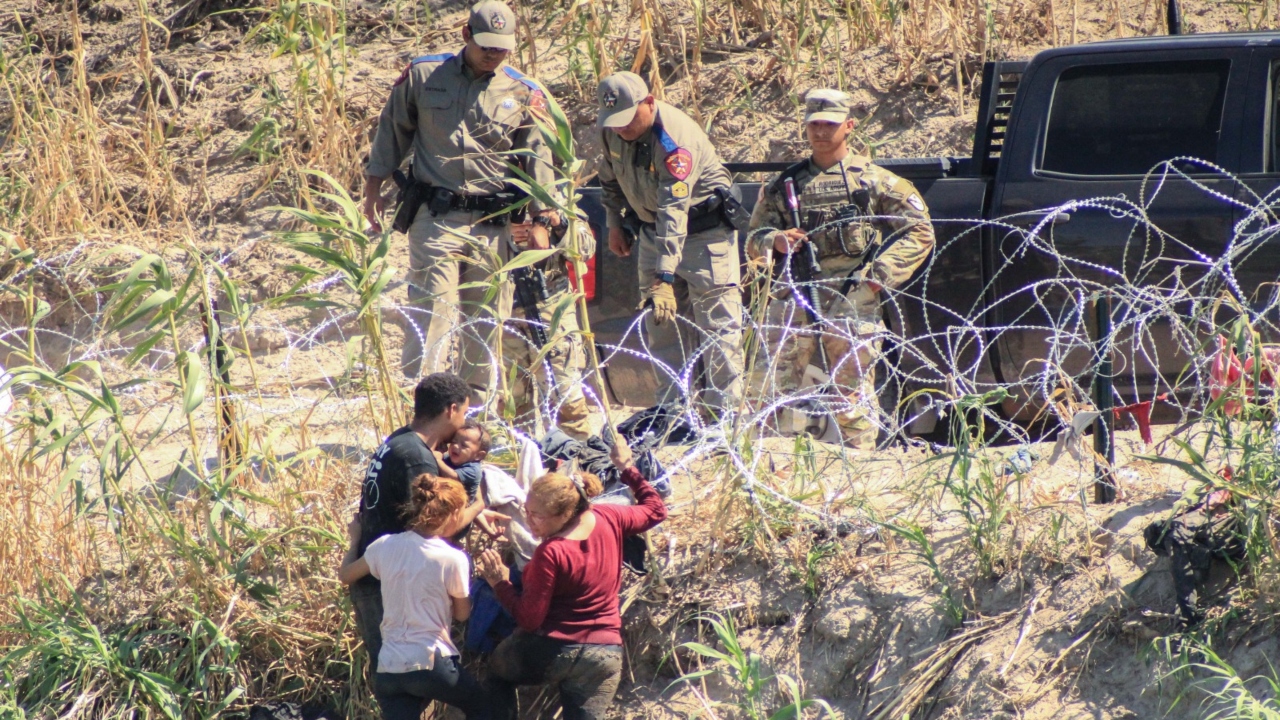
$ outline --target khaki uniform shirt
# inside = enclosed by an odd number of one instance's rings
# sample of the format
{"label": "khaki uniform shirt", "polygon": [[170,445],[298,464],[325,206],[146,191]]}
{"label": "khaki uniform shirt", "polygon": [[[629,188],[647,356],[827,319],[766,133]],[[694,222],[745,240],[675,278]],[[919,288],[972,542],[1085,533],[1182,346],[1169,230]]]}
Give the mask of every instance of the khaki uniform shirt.
{"label": "khaki uniform shirt", "polygon": [[[906,282],[927,258],[935,243],[934,231],[923,199],[910,182],[874,164],[866,157],[850,155],[824,172],[810,161],[793,176],[800,202],[802,226],[811,231],[854,203],[853,196],[860,188],[868,193],[867,214],[876,218],[832,227],[811,237],[817,244],[825,275],[844,274],[858,265],[864,255],[882,243],[893,242],[858,276],[873,280],[886,288],[895,288]],[[763,186],[751,218],[747,246],[749,258],[771,258],[774,232],[793,227],[781,175]]]}
{"label": "khaki uniform shirt", "polygon": [[716,188],[730,189],[732,180],[703,129],[684,113],[671,105],[657,101],[653,131],[634,141],[625,141],[615,132],[606,130],[603,135],[604,157],[599,169],[603,203],[607,212],[607,227],[622,227],[622,209],[629,208],[642,222],[655,224],[655,236],[661,253],[657,273],[674,273],[682,256],[690,208],[714,196]]}
{"label": "khaki uniform shirt", "polygon": [[[534,80],[505,65],[493,73],[478,77],[459,55],[441,54],[415,58],[396,82],[382,113],[366,167],[367,175],[386,178],[395,171],[412,148],[414,155],[413,174],[417,180],[464,195],[488,195],[503,191],[510,173],[506,163],[518,161],[506,151],[525,150],[530,155],[522,160],[530,175],[547,188],[554,186],[553,156],[532,116],[545,107],[545,90]],[[535,210],[543,209],[536,201],[530,205]]]}

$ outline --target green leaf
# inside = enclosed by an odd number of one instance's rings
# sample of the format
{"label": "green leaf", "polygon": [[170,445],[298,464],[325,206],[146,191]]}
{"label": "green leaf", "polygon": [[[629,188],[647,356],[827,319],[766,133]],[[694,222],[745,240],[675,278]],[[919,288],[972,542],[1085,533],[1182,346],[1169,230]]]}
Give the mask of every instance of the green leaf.
{"label": "green leaf", "polygon": [[670,683],[662,692],[665,693],[678,684],[688,682],[712,675],[717,674],[717,671],[713,669],[705,669],[688,673],[681,676]]}
{"label": "green leaf", "polygon": [[198,356],[187,351],[183,351],[179,357],[179,368],[183,374],[185,387],[183,401],[184,413],[189,415],[197,409],[202,403],[206,395],[207,377],[203,367],[199,360]]}
{"label": "green leaf", "polygon": [[80,469],[89,458],[86,454],[74,458],[67,464],[60,478],[57,488],[57,492],[60,496],[73,477],[79,474]]}
{"label": "green leaf", "polygon": [[49,303],[42,299],[36,299],[36,303],[30,323],[35,325],[51,313],[51,307]]}
{"label": "green leaf", "polygon": [[545,187],[514,163],[507,163],[507,167],[517,176],[508,180],[514,185],[549,208],[555,208],[563,212],[570,212],[563,204],[562,198],[552,194],[549,189]]}
{"label": "green leaf", "polygon": [[521,253],[506,263],[503,267],[499,269],[498,274],[509,272],[513,270],[533,265],[550,257],[559,251],[556,247],[542,250],[527,250]]}
{"label": "green leaf", "polygon": [[1177,459],[1151,455],[1139,455],[1138,458],[1155,463],[1171,465],[1181,470],[1203,484],[1211,486],[1215,485],[1218,480],[1215,476],[1205,471],[1203,467]]}
{"label": "green leaf", "polygon": [[113,330],[120,330],[156,310],[175,298],[174,292],[164,289],[159,289],[154,292],[125,317],[115,323]]}
{"label": "green leaf", "polygon": [[559,334],[559,328],[565,313],[576,310],[577,293],[570,292],[566,294],[556,306],[553,311],[548,327],[548,335],[554,337]]}
{"label": "green leaf", "polygon": [[681,647],[691,650],[704,657],[712,658],[727,662],[731,659],[729,656],[704,644],[695,642],[688,642],[681,645]]}
{"label": "green leaf", "polygon": [[150,336],[141,342],[128,354],[124,360],[125,365],[130,367],[134,365],[151,351],[166,335],[165,330],[157,330]]}

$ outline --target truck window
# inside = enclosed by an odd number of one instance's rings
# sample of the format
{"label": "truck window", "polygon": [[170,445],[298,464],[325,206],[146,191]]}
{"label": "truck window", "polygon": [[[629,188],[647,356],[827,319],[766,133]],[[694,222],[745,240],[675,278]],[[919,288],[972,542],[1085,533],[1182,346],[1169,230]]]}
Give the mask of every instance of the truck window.
{"label": "truck window", "polygon": [[1140,175],[1149,172],[1158,162],[1185,155],[1216,163],[1230,60],[1223,59],[1081,66],[1068,69],[1058,79],[1049,113],[1041,170],[1079,175]]}

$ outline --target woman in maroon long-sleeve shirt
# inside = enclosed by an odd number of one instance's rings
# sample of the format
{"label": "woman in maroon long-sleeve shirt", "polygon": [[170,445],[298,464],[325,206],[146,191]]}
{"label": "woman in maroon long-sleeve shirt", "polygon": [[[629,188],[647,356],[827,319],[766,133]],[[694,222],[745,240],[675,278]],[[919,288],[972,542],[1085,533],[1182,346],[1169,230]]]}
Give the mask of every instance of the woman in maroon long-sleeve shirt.
{"label": "woman in maroon long-sleeve shirt", "polygon": [[606,505],[592,506],[588,498],[600,492],[600,480],[588,474],[577,478],[550,472],[532,484],[525,508],[530,528],[542,540],[523,573],[523,591],[518,593],[509,580],[509,572],[496,551],[488,550],[477,561],[480,572],[493,588],[500,603],[515,617],[520,629],[496,648],[490,661],[490,681],[498,720],[516,717],[516,685],[552,683],[558,685],[565,720],[603,718],[619,685],[622,662],[621,619],[619,609],[623,537],[644,532],[667,518],[663,500],[631,463],[631,453],[624,441],[619,441],[610,455],[636,499],[635,506]]}

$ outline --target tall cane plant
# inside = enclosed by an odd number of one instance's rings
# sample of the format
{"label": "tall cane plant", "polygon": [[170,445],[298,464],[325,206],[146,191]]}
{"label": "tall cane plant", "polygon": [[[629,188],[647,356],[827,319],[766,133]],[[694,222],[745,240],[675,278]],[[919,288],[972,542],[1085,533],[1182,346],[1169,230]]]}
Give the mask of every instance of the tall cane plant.
{"label": "tall cane plant", "polygon": [[[296,303],[306,308],[335,309],[353,316],[364,334],[360,353],[370,371],[363,375],[371,421],[382,435],[390,434],[398,424],[407,400],[394,382],[387,354],[383,329],[382,310],[383,292],[397,272],[387,258],[391,235],[390,227],[374,235],[365,230],[366,222],[359,205],[338,181],[322,171],[310,170],[309,174],[330,187],[332,191],[315,195],[334,209],[276,208],[311,226],[312,230],[285,230],[275,234],[281,244],[320,262],[321,267],[293,264],[288,267],[299,277],[292,289],[276,300],[280,303]],[[333,292],[321,286],[321,281],[330,277],[336,278],[344,292]]]}

